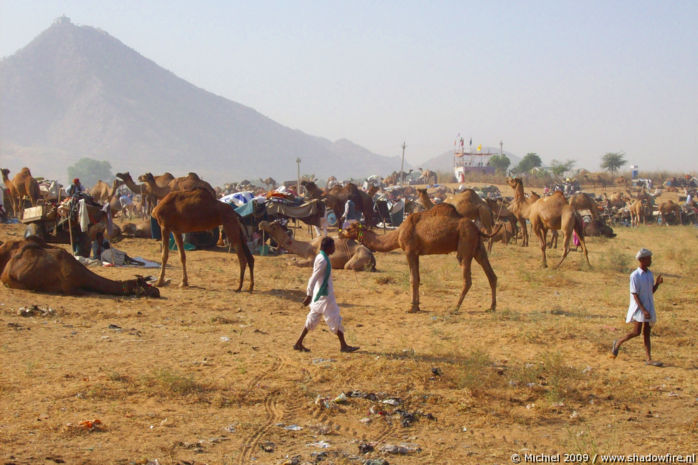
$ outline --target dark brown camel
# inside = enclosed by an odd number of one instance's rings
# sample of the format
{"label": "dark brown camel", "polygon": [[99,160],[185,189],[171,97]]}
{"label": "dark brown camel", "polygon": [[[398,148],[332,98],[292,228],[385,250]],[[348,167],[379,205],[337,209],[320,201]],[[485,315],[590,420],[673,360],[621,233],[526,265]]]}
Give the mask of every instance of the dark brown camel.
{"label": "dark brown camel", "polygon": [[31,236],[26,239],[10,241],[0,246],[0,280],[9,288],[43,292],[53,292],[65,294],[76,294],[84,291],[115,295],[132,295],[154,297],[160,297],[159,289],[151,286],[141,277],[132,280],[116,281],[99,276],[88,269],[62,248],[51,247],[36,236]]}

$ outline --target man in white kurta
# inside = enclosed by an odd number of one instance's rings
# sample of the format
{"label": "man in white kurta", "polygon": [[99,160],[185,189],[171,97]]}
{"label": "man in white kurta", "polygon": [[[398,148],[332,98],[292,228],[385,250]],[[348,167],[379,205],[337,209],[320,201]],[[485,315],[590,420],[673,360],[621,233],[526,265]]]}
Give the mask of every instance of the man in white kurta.
{"label": "man in white kurta", "polygon": [[321,243],[321,250],[315,258],[313,272],[308,282],[306,297],[303,304],[311,306],[307,316],[305,325],[300,337],[294,346],[294,350],[309,351],[303,344],[303,340],[309,331],[315,328],[322,317],[332,332],[338,336],[340,343],[340,349],[344,352],[353,352],[360,348],[347,345],[344,336],[344,330],[339,308],[336,301],[331,275],[331,265],[329,257],[335,250],[334,241],[331,237],[324,237]]}
{"label": "man in white kurta", "polygon": [[630,275],[630,302],[626,317],[626,323],[633,323],[633,330],[621,339],[614,341],[611,351],[613,357],[617,357],[620,346],[628,340],[643,334],[646,353],[646,364],[656,366],[662,366],[661,362],[653,361],[651,357],[651,345],[650,340],[651,328],[657,321],[653,295],[663,281],[662,275],[657,275],[656,282],[653,275],[649,268],[652,261],[652,252],[643,248],[636,254],[636,258],[640,263],[639,267]]}

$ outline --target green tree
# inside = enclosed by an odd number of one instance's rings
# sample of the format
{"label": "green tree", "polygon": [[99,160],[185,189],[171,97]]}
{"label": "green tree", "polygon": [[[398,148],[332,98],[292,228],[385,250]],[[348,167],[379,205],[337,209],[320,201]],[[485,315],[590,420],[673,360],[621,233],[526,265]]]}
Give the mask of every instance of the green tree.
{"label": "green tree", "polygon": [[554,176],[558,177],[562,177],[564,174],[572,169],[575,163],[575,160],[569,160],[565,162],[561,162],[557,160],[553,160],[550,169]]}
{"label": "green tree", "polygon": [[67,168],[68,177],[70,183],[75,178],[79,178],[82,185],[87,189],[94,185],[100,179],[106,182],[110,182],[115,178],[111,171],[111,164],[107,161],[100,161],[84,157],[75,163]]}
{"label": "green tree", "polygon": [[498,172],[505,173],[510,165],[511,161],[506,155],[502,154],[503,155],[493,155],[490,159],[488,163],[491,166]]}
{"label": "green tree", "polygon": [[620,153],[606,153],[602,158],[601,168],[610,172],[612,175],[624,165],[627,163],[622,152]]}
{"label": "green tree", "polygon": [[524,157],[514,170],[517,173],[527,173],[533,169],[542,165],[542,162],[539,156],[535,153],[527,153]]}

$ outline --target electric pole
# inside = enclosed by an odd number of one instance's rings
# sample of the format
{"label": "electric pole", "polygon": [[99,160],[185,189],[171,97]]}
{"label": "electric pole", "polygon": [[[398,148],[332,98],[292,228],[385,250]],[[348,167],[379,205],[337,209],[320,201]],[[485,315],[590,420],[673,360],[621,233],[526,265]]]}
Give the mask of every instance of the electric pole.
{"label": "electric pole", "polygon": [[400,175],[401,182],[401,186],[404,186],[404,160],[406,145],[406,144],[403,140],[402,151],[402,157]]}

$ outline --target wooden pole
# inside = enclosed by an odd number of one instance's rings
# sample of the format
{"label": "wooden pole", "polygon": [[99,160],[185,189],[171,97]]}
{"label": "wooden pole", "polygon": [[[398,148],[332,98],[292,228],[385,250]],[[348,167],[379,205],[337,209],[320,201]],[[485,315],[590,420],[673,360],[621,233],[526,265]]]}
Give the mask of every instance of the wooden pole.
{"label": "wooden pole", "polygon": [[68,216],[69,236],[70,240],[71,252],[74,256],[75,254],[74,243],[72,227],[72,223],[71,219],[72,215],[72,205],[73,201],[71,198],[71,201]]}

